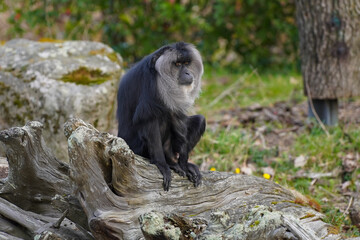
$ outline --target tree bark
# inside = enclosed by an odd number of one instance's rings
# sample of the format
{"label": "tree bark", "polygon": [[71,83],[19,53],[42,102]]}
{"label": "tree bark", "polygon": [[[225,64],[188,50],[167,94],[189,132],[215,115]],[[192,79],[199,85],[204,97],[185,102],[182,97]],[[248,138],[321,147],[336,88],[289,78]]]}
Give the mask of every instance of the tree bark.
{"label": "tree bark", "polygon": [[[64,167],[52,156],[44,145],[41,135],[41,123],[32,122],[21,128],[14,128],[0,132],[0,141],[4,142],[7,149],[7,156],[10,166],[10,175],[0,186],[0,196],[23,208],[27,208],[42,213],[41,215],[20,209],[0,198],[0,237],[8,235],[22,238],[14,229],[22,229],[21,234],[32,237],[38,236],[45,240],[49,231],[60,239],[70,239],[69,235],[61,235],[65,230],[74,238],[75,234],[79,235],[78,239],[92,239],[138,239],[337,239],[341,237],[333,234],[332,226],[321,221],[323,215],[310,207],[311,203],[308,199],[273,182],[258,177],[216,172],[203,172],[202,184],[196,189],[188,179],[173,174],[170,190],[166,193],[162,187],[162,176],[157,168],[141,157],[134,154],[123,140],[107,133],[101,133],[92,126],[78,119],[71,119],[64,126],[65,135],[68,139],[69,167]],[[70,204],[68,199],[74,196],[78,199],[84,211],[70,218],[74,222],[75,230],[65,229],[71,223],[55,224],[57,220],[46,215],[52,215],[62,219],[66,214],[58,214],[69,208],[70,213],[78,204]],[[61,211],[56,212],[52,202],[58,198],[53,195],[70,196],[61,200],[65,202]],[[92,236],[79,226],[84,221],[81,213],[85,213]],[[27,174],[23,170],[22,164],[27,164],[30,169]],[[58,184],[53,184],[58,177]],[[17,197],[9,197],[15,193]]]}
{"label": "tree bark", "polygon": [[299,32],[300,44],[301,66],[304,83],[304,89],[306,94],[312,99],[333,99],[354,97],[360,95],[360,30],[360,0],[320,0],[316,1],[300,0],[296,0],[296,15]]}

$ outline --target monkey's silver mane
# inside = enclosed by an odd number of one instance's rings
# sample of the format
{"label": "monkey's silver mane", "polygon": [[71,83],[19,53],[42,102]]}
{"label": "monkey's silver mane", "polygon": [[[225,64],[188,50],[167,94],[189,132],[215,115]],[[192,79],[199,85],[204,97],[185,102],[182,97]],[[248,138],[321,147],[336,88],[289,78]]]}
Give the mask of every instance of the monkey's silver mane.
{"label": "monkey's silver mane", "polygon": [[165,51],[157,60],[155,64],[155,68],[158,74],[157,79],[157,86],[160,97],[164,104],[170,109],[177,112],[187,113],[188,109],[193,105],[195,100],[199,95],[200,90],[201,86],[201,78],[203,74],[203,65],[202,60],[200,54],[196,48],[192,44],[187,44],[186,47],[187,51],[190,53],[191,59],[190,66],[189,64],[188,69],[194,77],[193,83],[189,86],[179,85],[178,82],[178,69],[174,66],[174,62],[176,62],[180,53],[174,48],[171,48]]}

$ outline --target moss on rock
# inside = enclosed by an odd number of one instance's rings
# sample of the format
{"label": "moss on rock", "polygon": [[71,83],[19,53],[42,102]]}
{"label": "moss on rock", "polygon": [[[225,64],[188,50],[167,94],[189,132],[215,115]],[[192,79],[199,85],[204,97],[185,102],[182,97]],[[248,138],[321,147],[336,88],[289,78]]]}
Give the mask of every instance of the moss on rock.
{"label": "moss on rock", "polygon": [[94,85],[103,83],[108,80],[112,79],[110,75],[111,74],[106,74],[101,71],[97,69],[93,70],[94,69],[89,69],[85,67],[80,67],[80,68],[65,75],[61,78],[62,81],[67,82],[71,82],[82,85]]}

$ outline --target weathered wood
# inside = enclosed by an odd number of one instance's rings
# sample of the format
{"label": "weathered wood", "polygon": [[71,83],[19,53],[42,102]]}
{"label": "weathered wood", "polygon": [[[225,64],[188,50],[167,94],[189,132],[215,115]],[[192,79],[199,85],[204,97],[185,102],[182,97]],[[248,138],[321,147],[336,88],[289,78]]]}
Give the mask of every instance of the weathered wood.
{"label": "weathered wood", "polygon": [[38,122],[30,122],[23,127],[16,127],[6,130],[0,131],[0,141],[4,143],[6,148],[6,154],[9,165],[9,174],[7,178],[0,180],[0,197],[9,201],[15,204],[24,210],[30,211],[50,217],[60,217],[64,211],[69,210],[67,217],[87,229],[87,219],[78,201],[72,194],[72,190],[71,183],[69,179],[69,166],[61,161],[57,160],[51,152],[46,146],[42,136],[42,131],[43,125]]}
{"label": "weathered wood", "polygon": [[3,240],[22,240],[25,238],[19,238],[12,235],[8,234],[4,232],[0,232],[0,239]]}
{"label": "weathered wood", "polygon": [[325,0],[314,1],[302,0],[296,0],[296,18],[299,31],[301,60],[302,64],[301,68],[304,81],[304,88],[306,94],[308,85],[310,93],[311,99],[334,99],[352,97],[360,95],[360,71],[359,67],[360,63],[360,0],[335,0],[331,1]]}
{"label": "weathered wood", "polygon": [[203,172],[202,184],[196,188],[187,179],[174,174],[169,192],[164,192],[162,188],[162,177],[157,168],[141,157],[134,155],[123,140],[107,133],[101,133],[91,126],[78,119],[72,119],[65,124],[65,134],[68,139],[71,174],[76,190],[76,194],[88,217],[90,229],[97,239],[165,239],[321,239],[340,239],[328,230],[331,226],[321,221],[322,214],[308,207],[297,204],[297,197],[291,192],[273,182],[258,177],[216,172]]}
{"label": "weathered wood", "polygon": [[[107,133],[102,133],[89,124],[77,119],[71,119],[64,126],[65,135],[68,139],[70,166],[57,161],[46,147],[42,138],[42,124],[33,121],[20,128],[13,128],[0,132],[0,139],[5,145],[10,168],[9,177],[0,181],[0,239],[33,239],[48,239],[51,234],[51,239],[93,239],[147,239],[339,239],[340,236],[331,234],[331,226],[321,221],[322,214],[307,206],[306,199],[272,182],[258,177],[216,172],[203,172],[202,184],[196,188],[187,179],[174,174],[170,192],[164,192],[162,186],[162,176],[157,168],[146,160],[134,154],[123,140]],[[86,219],[86,214],[91,235],[80,226]],[[69,215],[63,215],[69,209]],[[70,200],[76,197],[79,201]],[[79,209],[79,202],[83,209]]]}
{"label": "weathered wood", "polygon": [[[77,239],[82,240],[93,239],[92,235],[81,228],[77,229],[74,223],[67,219],[64,219],[58,226],[54,226],[58,219],[48,217],[24,210],[18,207],[2,198],[0,198],[0,216],[3,220],[0,229],[0,239],[47,239],[50,235],[52,239]],[[16,226],[12,225],[16,222]]]}

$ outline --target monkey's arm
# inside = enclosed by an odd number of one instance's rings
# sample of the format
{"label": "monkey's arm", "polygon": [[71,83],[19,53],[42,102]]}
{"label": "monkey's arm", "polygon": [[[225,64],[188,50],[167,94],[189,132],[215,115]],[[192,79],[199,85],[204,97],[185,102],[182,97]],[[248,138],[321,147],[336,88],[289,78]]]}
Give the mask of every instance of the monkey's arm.
{"label": "monkey's arm", "polygon": [[160,133],[159,125],[157,120],[152,120],[145,123],[141,124],[140,128],[138,132],[141,140],[143,141],[147,148],[149,153],[150,159],[150,163],[155,164],[158,168],[163,176],[163,186],[165,191],[169,190],[171,179],[171,172],[164,155]]}

